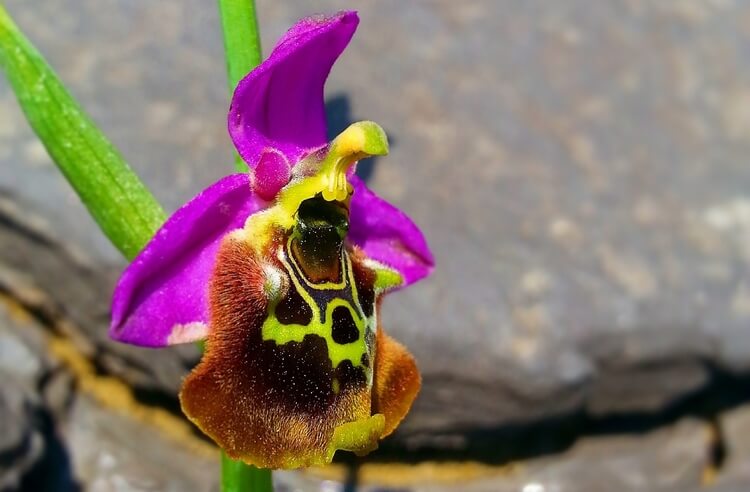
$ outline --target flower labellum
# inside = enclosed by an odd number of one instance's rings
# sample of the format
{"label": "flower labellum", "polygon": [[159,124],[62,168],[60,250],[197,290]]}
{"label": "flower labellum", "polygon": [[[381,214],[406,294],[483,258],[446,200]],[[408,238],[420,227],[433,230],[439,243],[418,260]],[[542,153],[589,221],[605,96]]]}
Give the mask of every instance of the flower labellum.
{"label": "flower labellum", "polygon": [[327,145],[322,89],[332,65],[352,37],[359,19],[352,11],[331,16],[303,19],[284,36],[268,59],[243,79],[235,91],[229,116],[229,133],[251,172],[228,176],[210,187],[172,215],[123,274],[113,297],[111,337],[125,342],[154,347],[206,339],[206,350],[200,364],[186,377],[180,396],[184,413],[232,457],[263,468],[292,468],[329,463],[338,448],[364,454],[377,447],[378,440],[391,433],[409,410],[421,383],[413,357],[378,325],[379,300],[384,293],[424,278],[434,266],[431,254],[418,228],[401,212],[375,195],[351,172],[359,159],[388,152],[384,130],[371,121],[353,124]]}

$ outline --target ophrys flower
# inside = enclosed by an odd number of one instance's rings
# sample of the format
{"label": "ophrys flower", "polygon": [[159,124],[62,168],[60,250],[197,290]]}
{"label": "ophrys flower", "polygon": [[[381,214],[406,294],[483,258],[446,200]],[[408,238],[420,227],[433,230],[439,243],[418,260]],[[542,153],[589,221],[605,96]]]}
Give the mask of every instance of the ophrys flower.
{"label": "ophrys flower", "polygon": [[174,214],[124,272],[114,294],[111,335],[120,341],[154,347],[206,339],[206,352],[199,366],[186,378],[180,397],[186,415],[233,457],[265,468],[289,468],[329,462],[337,448],[363,453],[375,448],[378,439],[392,432],[409,409],[419,387],[419,375],[411,355],[380,328],[377,319],[379,299],[384,292],[413,282],[430,273],[433,259],[418,228],[400,211],[375,195],[351,172],[358,159],[387,153],[387,140],[381,128],[372,122],[355,123],[327,145],[322,89],[329,70],[352,36],[359,20],[354,12],[344,12],[332,17],[304,18],[284,36],[268,59],[239,83],[229,112],[229,131],[237,149],[250,168],[250,172],[228,176],[208,188]]}

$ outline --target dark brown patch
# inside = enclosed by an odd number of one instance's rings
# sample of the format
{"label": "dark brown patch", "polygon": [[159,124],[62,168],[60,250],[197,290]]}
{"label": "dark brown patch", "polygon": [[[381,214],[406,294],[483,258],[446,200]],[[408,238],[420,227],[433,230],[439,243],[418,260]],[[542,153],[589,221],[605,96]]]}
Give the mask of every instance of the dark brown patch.
{"label": "dark brown patch", "polygon": [[[332,388],[332,368],[325,340],[317,335],[307,334],[301,342],[290,342],[279,346],[273,341],[263,341],[257,356],[252,372],[256,375],[256,381],[264,386],[269,396],[278,401],[284,402],[286,408],[294,408],[300,411],[314,413],[323,412],[331,403],[334,396]],[[258,378],[259,373],[262,377]]]}
{"label": "dark brown patch", "polygon": [[375,301],[374,285],[375,279],[375,274],[373,270],[364,266],[362,262],[363,256],[357,249],[350,252],[350,257],[352,261],[352,267],[360,305],[365,317],[370,317],[373,313]]}
{"label": "dark brown patch", "polygon": [[357,341],[359,338],[359,331],[349,309],[343,306],[337,306],[332,313],[332,339],[338,344],[348,344]]}
{"label": "dark brown patch", "polygon": [[275,311],[276,316],[280,323],[285,324],[297,324],[305,326],[311,322],[313,317],[313,313],[311,308],[291,283],[287,294],[277,305]]}
{"label": "dark brown patch", "polygon": [[361,388],[366,386],[366,377],[364,371],[361,367],[356,367],[348,360],[344,360],[339,364],[335,370],[335,376],[340,383],[342,390],[349,390],[355,388]]}
{"label": "dark brown patch", "polygon": [[[333,369],[329,358],[325,339],[309,334],[301,341],[278,345],[273,341],[263,341],[260,327],[267,314],[260,264],[242,255],[250,253],[240,244],[230,243],[221,249],[211,287],[212,317],[213,335],[209,339],[206,359],[215,360],[215,370],[222,374],[222,378],[240,384],[239,392],[251,391],[259,396],[264,395],[285,406],[306,411],[315,412],[329,404],[333,396],[331,388]],[[281,310],[286,320],[301,319],[305,312],[301,306],[304,302],[299,294],[290,289],[289,299]]]}
{"label": "dark brown patch", "polygon": [[369,357],[367,353],[364,353],[361,358],[360,364],[364,367],[369,368],[370,366],[370,362]]}
{"label": "dark brown patch", "polygon": [[[366,383],[363,371],[349,363],[342,363],[333,371],[324,338],[308,334],[302,341],[279,345],[272,341],[262,341],[261,329],[268,308],[263,287],[263,262],[274,261],[277,252],[271,251],[258,258],[249,244],[226,239],[220,249],[210,290],[211,314],[211,330],[202,362],[186,377],[180,396],[182,407],[186,415],[225,450],[230,457],[242,460],[267,468],[324,464],[330,438],[335,428],[343,423],[369,417],[372,394]],[[338,378],[341,390],[338,394],[333,391],[333,377]]]}

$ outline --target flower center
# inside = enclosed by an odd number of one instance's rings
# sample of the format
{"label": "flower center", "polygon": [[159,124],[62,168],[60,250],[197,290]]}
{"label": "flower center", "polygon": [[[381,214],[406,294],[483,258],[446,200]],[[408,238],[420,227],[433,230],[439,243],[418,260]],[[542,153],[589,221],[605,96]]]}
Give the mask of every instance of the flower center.
{"label": "flower center", "polygon": [[[251,216],[245,224],[244,233],[260,251],[272,240],[273,230],[281,229],[298,235],[295,255],[297,260],[308,269],[312,277],[320,276],[322,267],[335,263],[332,258],[337,257],[348,229],[348,210],[353,189],[348,180],[348,175],[353,165],[362,158],[388,154],[387,138],[382,128],[374,122],[364,121],[352,124],[333,140],[329,146],[309,155],[291,169],[291,179],[278,193],[272,206],[263,212]],[[277,165],[273,155],[268,154],[269,168],[284,168],[283,163]]]}
{"label": "flower center", "polygon": [[291,252],[304,271],[307,278],[316,283],[325,282],[338,282],[341,274],[340,260],[343,243],[349,228],[348,211],[339,201],[327,201],[320,194],[315,197],[303,201],[297,212],[297,222],[294,229]]}

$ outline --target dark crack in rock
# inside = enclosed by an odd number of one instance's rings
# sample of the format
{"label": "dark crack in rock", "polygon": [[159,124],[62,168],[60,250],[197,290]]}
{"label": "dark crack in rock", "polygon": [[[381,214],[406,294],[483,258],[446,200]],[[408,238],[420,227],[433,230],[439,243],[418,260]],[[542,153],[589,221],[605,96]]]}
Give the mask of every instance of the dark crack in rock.
{"label": "dark crack in rock", "polygon": [[217,459],[204,458],[182,445],[174,442],[161,431],[117,411],[103,407],[88,397],[74,391],[76,384],[67,367],[58,361],[54,352],[49,351],[52,328],[46,327],[14,300],[2,298],[0,304],[0,491],[78,492],[82,482],[87,490],[167,491],[200,490],[210,491],[217,478]]}
{"label": "dark crack in rock", "polygon": [[750,407],[745,406],[726,413],[719,420],[722,438],[724,442],[726,457],[716,481],[716,490],[720,492],[737,492],[750,490]]}

